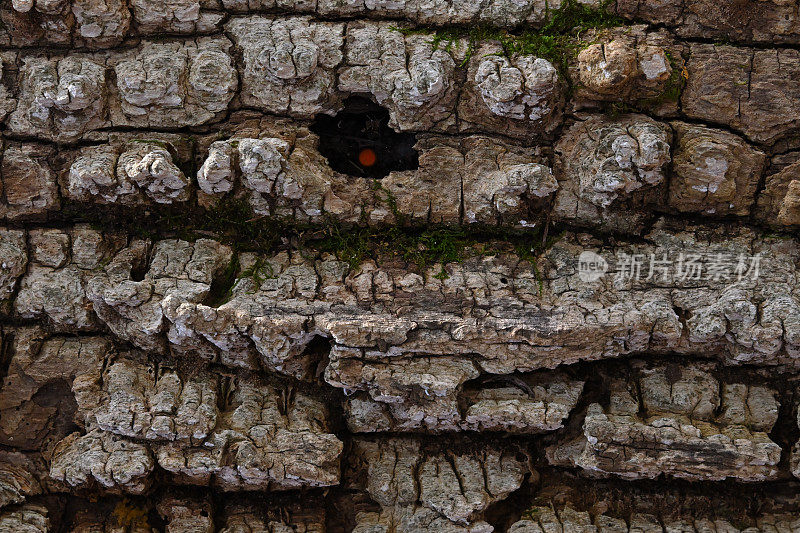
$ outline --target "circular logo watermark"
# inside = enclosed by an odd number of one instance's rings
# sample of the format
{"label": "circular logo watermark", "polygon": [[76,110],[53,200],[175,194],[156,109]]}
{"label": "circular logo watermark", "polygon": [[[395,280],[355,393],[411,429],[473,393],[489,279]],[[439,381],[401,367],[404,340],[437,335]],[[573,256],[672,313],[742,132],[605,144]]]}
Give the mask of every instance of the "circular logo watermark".
{"label": "circular logo watermark", "polygon": [[607,262],[603,257],[596,253],[591,251],[583,251],[578,258],[578,274],[581,281],[589,283],[601,279],[607,271],[609,266]]}

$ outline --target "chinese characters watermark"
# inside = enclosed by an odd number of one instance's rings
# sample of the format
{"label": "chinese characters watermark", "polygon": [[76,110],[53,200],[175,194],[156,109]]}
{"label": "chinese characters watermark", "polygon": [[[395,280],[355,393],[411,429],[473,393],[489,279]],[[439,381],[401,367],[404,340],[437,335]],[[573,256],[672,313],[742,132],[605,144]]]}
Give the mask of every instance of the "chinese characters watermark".
{"label": "chinese characters watermark", "polygon": [[713,282],[735,282],[758,279],[761,269],[761,254],[752,255],[727,253],[681,253],[672,254],[665,252],[645,254],[617,253],[612,268],[607,260],[597,253],[590,251],[583,251],[578,258],[578,274],[582,282],[593,282],[603,278],[606,274],[613,275],[615,281],[635,281],[677,283],[712,281]]}

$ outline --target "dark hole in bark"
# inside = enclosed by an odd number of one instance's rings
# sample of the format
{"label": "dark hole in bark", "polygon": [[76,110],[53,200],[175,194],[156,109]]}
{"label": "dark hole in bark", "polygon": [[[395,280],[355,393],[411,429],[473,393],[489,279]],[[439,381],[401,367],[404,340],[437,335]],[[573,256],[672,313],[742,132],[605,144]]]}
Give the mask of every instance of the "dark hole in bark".
{"label": "dark hole in bark", "polygon": [[[66,379],[60,379],[43,384],[30,399],[37,406],[32,410],[39,415],[27,417],[30,422],[34,423],[42,439],[38,446],[43,446],[48,442],[55,443],[78,429],[74,421],[78,407],[72,391],[71,385]],[[25,425],[30,425],[27,421]]]}
{"label": "dark hole in bark", "polygon": [[141,260],[134,264],[130,274],[131,276],[131,280],[134,281],[139,282],[144,280],[148,270],[149,266],[146,260]]}
{"label": "dark hole in bark", "polygon": [[303,352],[303,356],[308,358],[309,362],[309,372],[315,374],[309,377],[324,383],[323,373],[329,362],[329,357],[332,347],[332,343],[331,339],[316,334],[306,346]]}
{"label": "dark hole in bark", "polygon": [[412,133],[398,133],[388,126],[389,114],[386,109],[365,98],[359,97],[352,97],[345,101],[344,109],[334,117],[319,114],[309,129],[320,137],[319,152],[327,158],[332,170],[357,177],[381,178],[386,176],[392,171],[413,170],[418,168],[418,154],[414,147],[416,143],[416,135]]}
{"label": "dark hole in bark", "polygon": [[229,300],[232,296],[232,291],[238,280],[237,275],[239,270],[238,260],[233,260],[223,272],[216,274],[213,278],[207,295],[203,302],[204,305],[215,308],[220,306]]}

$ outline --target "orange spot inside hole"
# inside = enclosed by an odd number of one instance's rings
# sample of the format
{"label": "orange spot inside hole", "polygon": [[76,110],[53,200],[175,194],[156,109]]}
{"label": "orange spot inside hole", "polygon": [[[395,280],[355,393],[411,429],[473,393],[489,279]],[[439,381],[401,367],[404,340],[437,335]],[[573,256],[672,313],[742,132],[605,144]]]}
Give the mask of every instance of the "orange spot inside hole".
{"label": "orange spot inside hole", "polygon": [[377,161],[377,156],[374,150],[370,148],[365,148],[360,151],[358,157],[359,163],[364,167],[370,167],[374,165]]}

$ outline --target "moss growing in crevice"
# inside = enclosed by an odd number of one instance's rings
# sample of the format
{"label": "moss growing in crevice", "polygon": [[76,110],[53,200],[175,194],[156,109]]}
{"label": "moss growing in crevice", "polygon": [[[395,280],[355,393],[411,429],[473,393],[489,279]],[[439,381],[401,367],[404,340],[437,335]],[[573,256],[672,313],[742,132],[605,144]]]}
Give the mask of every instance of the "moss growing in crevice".
{"label": "moss growing in crevice", "polygon": [[[211,209],[150,208],[146,213],[116,209],[86,209],[80,204],[68,204],[62,212],[70,222],[86,222],[103,231],[125,231],[136,237],[149,239],[176,238],[191,241],[204,237],[213,238],[232,247],[237,252],[252,252],[263,256],[289,249],[313,258],[328,252],[354,269],[368,259],[397,258],[423,271],[434,265],[460,262],[473,256],[509,253],[535,265],[536,257],[561,237],[551,230],[549,238],[539,228],[532,230],[493,226],[442,226],[410,227],[402,223],[386,226],[346,225],[334,220],[321,224],[311,224],[263,216],[254,216],[248,203],[244,199],[226,198]],[[216,301],[224,300],[239,278],[250,277],[259,285],[273,275],[268,263],[258,262],[241,271],[238,263],[229,265],[212,297]],[[394,213],[397,209],[390,192],[376,184],[376,190]],[[440,271],[436,277],[447,278],[447,272]]]}
{"label": "moss growing in crevice", "polygon": [[526,29],[518,33],[513,33],[506,30],[485,26],[466,27],[455,26],[436,29],[424,28],[393,28],[404,34],[431,34],[434,49],[442,48],[448,51],[458,50],[461,46],[466,46],[463,60],[459,66],[465,66],[473,55],[479,43],[483,41],[499,41],[506,56],[521,55],[532,55],[549,60],[566,76],[569,61],[577,55],[578,51],[589,43],[581,43],[580,34],[590,29],[600,29],[618,26],[624,24],[625,20],[608,12],[607,8],[614,0],[606,0],[598,7],[584,5],[575,0],[564,0],[559,7],[548,11],[545,24],[538,30]]}
{"label": "moss growing in crevice", "polygon": [[453,227],[403,228],[396,226],[381,228],[344,228],[337,224],[332,224],[323,228],[322,232],[302,244],[305,248],[333,254],[354,269],[366,260],[381,258],[397,258],[423,271],[435,265],[441,265],[443,269],[434,275],[437,279],[446,279],[450,276],[444,269],[444,264],[461,262],[471,257],[494,255],[506,253],[517,255],[521,260],[530,262],[539,280],[540,278],[536,265],[536,258],[559,239],[561,234],[543,240],[541,232],[489,227],[474,228]]}
{"label": "moss growing in crevice", "polygon": [[254,283],[254,287],[250,292],[254,293],[258,291],[265,280],[275,278],[275,274],[272,265],[262,257],[255,257],[253,264],[243,270],[239,275],[233,287],[234,288],[239,281],[243,279],[252,279]]}

